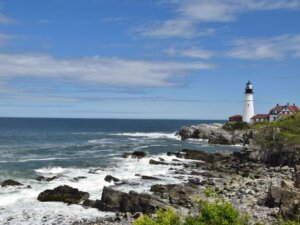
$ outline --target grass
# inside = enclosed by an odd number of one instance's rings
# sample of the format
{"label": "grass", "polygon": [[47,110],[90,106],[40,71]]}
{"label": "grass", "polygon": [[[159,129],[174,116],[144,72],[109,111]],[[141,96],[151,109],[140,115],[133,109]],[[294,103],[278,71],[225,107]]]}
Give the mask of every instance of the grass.
{"label": "grass", "polygon": [[250,128],[250,125],[248,123],[244,122],[228,122],[223,125],[223,129],[230,131],[241,130],[246,130]]}
{"label": "grass", "polygon": [[[288,146],[300,146],[300,113],[296,113],[286,118],[274,122],[266,123],[262,123],[254,124],[252,128],[256,129],[258,132],[257,140],[262,139],[261,142],[266,144],[273,145],[271,144],[276,145],[281,144],[279,143],[285,144]],[[277,132],[276,136],[273,134]],[[268,146],[271,147],[273,146]]]}

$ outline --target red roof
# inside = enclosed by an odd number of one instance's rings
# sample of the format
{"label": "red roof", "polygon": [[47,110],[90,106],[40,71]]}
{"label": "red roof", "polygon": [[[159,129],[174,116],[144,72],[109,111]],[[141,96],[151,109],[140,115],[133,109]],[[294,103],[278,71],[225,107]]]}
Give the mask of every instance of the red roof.
{"label": "red roof", "polygon": [[269,119],[269,114],[258,114],[254,116],[250,119]]}
{"label": "red roof", "polygon": [[[289,104],[285,105],[282,105],[284,106],[277,105],[270,110],[270,114],[275,114],[279,114],[279,113],[282,109],[286,107],[287,108],[292,112],[294,113],[296,112],[300,112],[300,110],[295,104],[291,105],[287,105]],[[276,110],[276,113],[275,112]]]}
{"label": "red roof", "polygon": [[242,115],[234,115],[230,117],[228,118],[242,118]]}
{"label": "red roof", "polygon": [[291,105],[293,106],[287,106],[288,109],[294,113],[297,112],[299,112],[300,110],[296,105]]}
{"label": "red roof", "polygon": [[[285,107],[283,106],[278,105],[274,107],[270,110],[270,114],[277,114]],[[275,113],[276,110],[277,113]]]}

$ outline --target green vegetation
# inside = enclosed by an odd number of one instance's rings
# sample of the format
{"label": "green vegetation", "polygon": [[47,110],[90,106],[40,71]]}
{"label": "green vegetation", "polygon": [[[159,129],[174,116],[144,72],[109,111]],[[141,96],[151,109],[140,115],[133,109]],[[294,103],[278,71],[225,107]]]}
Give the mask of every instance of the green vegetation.
{"label": "green vegetation", "polygon": [[228,122],[224,124],[223,129],[230,131],[241,130],[246,130],[250,128],[250,125],[248,123],[244,122]]}
{"label": "green vegetation", "polygon": [[275,146],[278,147],[279,144],[283,145],[284,144],[288,146],[300,146],[300,113],[297,113],[290,116],[275,122],[265,123],[260,123],[253,125],[253,128],[259,131],[256,142],[257,141],[259,143],[263,143],[267,145],[266,147],[270,147],[271,148]]}
{"label": "green vegetation", "polygon": [[199,209],[200,213],[198,216],[192,217],[194,216],[189,216],[185,218],[184,225],[209,225],[207,224],[216,225],[248,225],[250,221],[249,217],[246,213],[246,215],[242,215],[228,202],[223,199],[221,201],[217,199],[213,202],[210,202],[206,200],[204,201],[199,202]]}
{"label": "green vegetation", "polygon": [[[133,225],[246,225],[250,224],[249,215],[242,215],[228,202],[223,199],[221,201],[217,199],[211,203],[207,200],[202,201],[198,202],[199,206],[199,211],[200,211],[199,215],[195,216],[188,216],[182,219],[179,217],[173,209],[168,209],[164,211],[163,210],[159,210],[156,218],[151,218],[147,215],[135,221]],[[211,192],[209,191],[207,194]]]}
{"label": "green vegetation", "polygon": [[[151,217],[146,215],[134,221],[133,225],[248,225],[252,224],[257,225],[266,225],[261,222],[250,223],[250,216],[247,214],[240,214],[238,210],[232,206],[232,204],[225,200],[216,198],[219,196],[210,189],[207,189],[204,193],[207,199],[203,200],[197,202],[199,211],[198,215],[189,215],[184,217],[179,215],[174,209],[170,208],[163,210],[161,209],[157,211],[156,217]],[[272,225],[300,225],[300,217],[295,221],[289,221],[280,219]],[[212,201],[208,201],[210,200],[215,199]]]}
{"label": "green vegetation", "polygon": [[157,217],[155,218],[151,218],[147,215],[134,221],[134,225],[179,225],[181,224],[180,219],[180,217],[179,217],[174,209],[168,208],[170,209],[164,210],[158,210],[157,213]]}

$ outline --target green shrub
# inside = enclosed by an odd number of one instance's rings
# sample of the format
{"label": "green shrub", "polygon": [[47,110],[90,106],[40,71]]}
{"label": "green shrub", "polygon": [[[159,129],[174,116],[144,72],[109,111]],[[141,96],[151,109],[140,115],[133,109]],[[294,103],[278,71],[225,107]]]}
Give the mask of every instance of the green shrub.
{"label": "green shrub", "polygon": [[134,225],[249,225],[249,215],[242,215],[228,202],[224,200],[219,201],[218,199],[213,202],[205,201],[199,201],[199,209],[200,213],[196,216],[188,216],[181,221],[180,222],[180,218],[173,209],[161,210],[157,211],[157,218],[151,218],[146,215],[142,218],[140,218],[134,222]]}
{"label": "green shrub", "polygon": [[250,125],[248,123],[244,122],[228,122],[223,125],[223,129],[231,131],[240,130],[246,130],[250,128]]}
{"label": "green shrub", "polygon": [[172,209],[168,209],[166,210],[158,210],[157,213],[157,217],[155,218],[150,218],[149,216],[145,215],[145,216],[134,221],[134,225],[180,225],[180,218],[176,212]]}
{"label": "green shrub", "polygon": [[200,201],[199,203],[199,207],[200,213],[198,216],[194,217],[188,216],[185,220],[184,225],[248,225],[249,223],[249,216],[247,215],[240,215],[240,213],[228,202],[223,199],[221,201],[217,200],[213,202],[205,201]]}

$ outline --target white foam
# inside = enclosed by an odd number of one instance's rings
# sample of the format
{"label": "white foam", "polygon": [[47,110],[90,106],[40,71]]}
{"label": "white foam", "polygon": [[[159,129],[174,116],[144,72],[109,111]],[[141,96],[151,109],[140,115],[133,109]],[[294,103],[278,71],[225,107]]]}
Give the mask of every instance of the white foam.
{"label": "white foam", "polygon": [[64,172],[65,170],[61,167],[49,167],[45,168],[42,168],[34,170],[39,173],[48,174],[60,174]]}
{"label": "white foam", "polygon": [[117,133],[113,135],[117,135],[119,136],[136,137],[144,137],[154,139],[159,139],[163,138],[170,139],[175,139],[179,140],[180,138],[175,134],[177,133],[168,133],[152,132],[148,133],[142,132],[135,132],[131,133]]}
{"label": "white foam", "polygon": [[[46,176],[53,174],[61,174],[58,178],[50,182],[40,182],[30,179],[20,180],[25,186],[29,184],[32,188],[29,189],[24,187],[18,188],[0,188],[0,215],[1,221],[11,221],[6,224],[18,224],[22,225],[37,224],[71,224],[75,221],[83,219],[92,220],[107,214],[94,209],[84,209],[83,207],[74,205],[68,206],[63,203],[54,203],[39,202],[37,199],[38,194],[46,189],[52,189],[61,185],[67,185],[89,193],[92,200],[100,199],[103,187],[113,185],[113,183],[109,183],[104,180],[106,175],[111,175],[131,183],[137,183],[134,185],[124,185],[116,186],[117,189],[127,192],[133,190],[140,192],[149,192],[151,185],[156,184],[177,183],[182,182],[174,177],[177,176],[169,171],[170,165],[153,165],[148,163],[151,158],[158,160],[158,158],[164,158],[166,162],[171,162],[174,157],[169,157],[163,154],[152,157],[146,157],[139,160],[130,158],[126,159],[122,159],[118,157],[112,159],[111,165],[105,169],[101,169],[95,174],[88,173],[91,168],[54,167],[45,167],[34,170],[39,174]],[[147,175],[162,178],[159,180],[143,180],[135,174]],[[74,182],[74,178],[79,176],[86,178]]]}
{"label": "white foam", "polygon": [[94,140],[89,140],[88,143],[93,144],[110,144],[115,143],[111,140],[105,139],[92,139]]}

